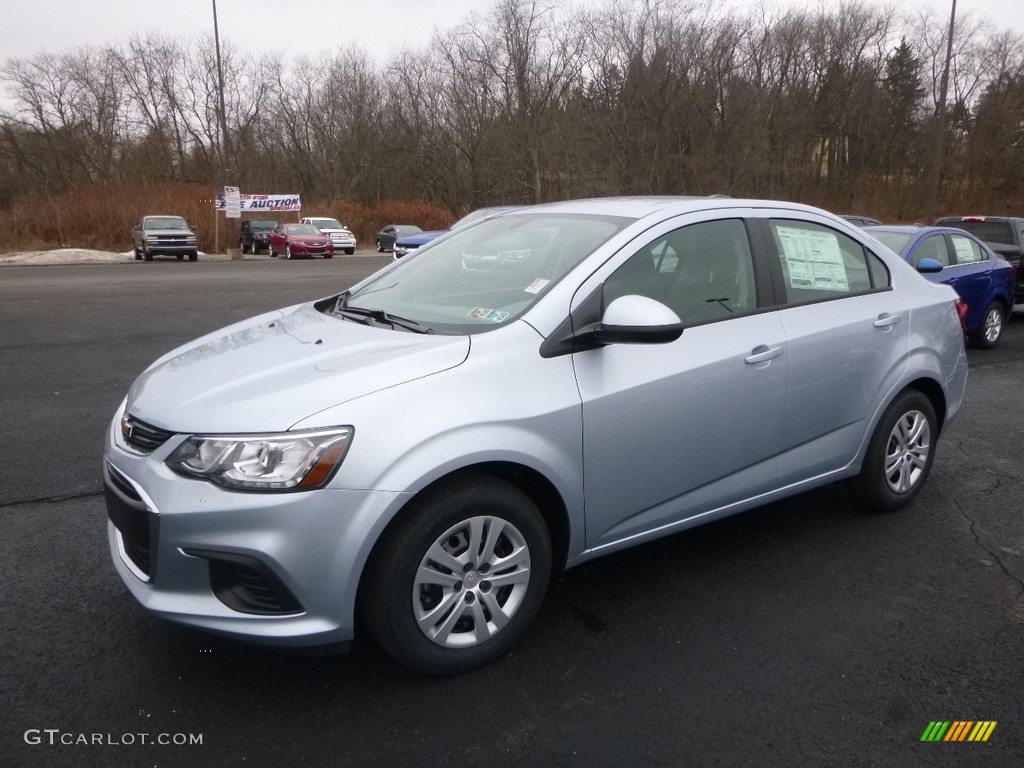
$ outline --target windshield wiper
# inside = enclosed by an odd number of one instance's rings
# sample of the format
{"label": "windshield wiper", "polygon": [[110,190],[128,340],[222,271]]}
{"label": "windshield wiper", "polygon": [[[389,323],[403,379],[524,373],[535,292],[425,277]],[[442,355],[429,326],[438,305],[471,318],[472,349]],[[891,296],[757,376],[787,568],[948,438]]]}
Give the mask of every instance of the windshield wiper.
{"label": "windshield wiper", "polygon": [[394,315],[382,309],[371,309],[359,307],[345,306],[340,299],[333,312],[353,319],[368,318],[413,332],[427,334],[432,333],[432,329],[414,320]]}

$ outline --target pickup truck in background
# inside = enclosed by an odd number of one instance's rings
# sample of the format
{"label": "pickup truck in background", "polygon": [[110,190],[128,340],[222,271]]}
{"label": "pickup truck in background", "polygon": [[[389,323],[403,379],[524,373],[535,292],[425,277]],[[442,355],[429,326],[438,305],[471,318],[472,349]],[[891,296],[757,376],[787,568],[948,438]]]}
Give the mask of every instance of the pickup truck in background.
{"label": "pickup truck in background", "polygon": [[935,222],[936,226],[953,227],[965,230],[984,242],[991,249],[1011,264],[1015,271],[1015,283],[1014,298],[1016,304],[1024,304],[1024,287],[1021,282],[1021,272],[1024,265],[1024,218],[1017,217],[987,216],[974,215],[970,216],[940,218]]}

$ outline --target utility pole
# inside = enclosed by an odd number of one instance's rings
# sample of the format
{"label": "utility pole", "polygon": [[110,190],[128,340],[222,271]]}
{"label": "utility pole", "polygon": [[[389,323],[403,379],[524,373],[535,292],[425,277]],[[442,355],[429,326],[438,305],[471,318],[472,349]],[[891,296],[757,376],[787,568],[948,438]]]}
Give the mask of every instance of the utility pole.
{"label": "utility pole", "polygon": [[[214,25],[216,58],[218,81],[219,109],[219,121],[220,127],[222,156],[224,171],[231,181],[234,181],[235,173],[230,147],[230,140],[227,128],[223,72],[219,36],[219,30],[216,0],[212,0]],[[239,239],[239,229],[232,218],[229,222],[226,217],[227,252],[232,259],[241,260],[241,251],[233,246]]]}
{"label": "utility pole", "polygon": [[223,159],[225,166],[229,165],[230,152],[229,137],[227,131],[223,73],[222,68],[216,0],[212,0],[214,25],[216,59],[218,78],[219,106],[219,114]]}
{"label": "utility pole", "polygon": [[946,57],[940,83],[940,91],[935,120],[933,152],[925,183],[924,213],[928,224],[943,213],[938,208],[938,192],[941,179],[943,159],[943,148],[946,125],[945,115],[948,89],[949,73],[950,73],[956,12],[956,0],[952,0],[952,7],[948,31]]}

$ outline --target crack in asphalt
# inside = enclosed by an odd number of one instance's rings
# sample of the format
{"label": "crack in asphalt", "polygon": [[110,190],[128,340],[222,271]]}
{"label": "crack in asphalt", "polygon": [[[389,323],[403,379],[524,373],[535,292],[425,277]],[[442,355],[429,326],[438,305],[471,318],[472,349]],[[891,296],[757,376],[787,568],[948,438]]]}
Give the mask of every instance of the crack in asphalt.
{"label": "crack in asphalt", "polygon": [[[955,504],[960,513],[969,524],[969,529],[978,547],[988,554],[998,565],[1007,577],[1020,587],[1021,593],[1024,596],[1024,581],[1012,573],[997,553],[983,543],[979,534],[975,528],[977,522],[966,513],[961,502],[962,498],[977,491],[970,491],[953,498]],[[995,479],[995,486],[980,493],[987,495],[999,490],[1002,485],[1002,480],[1000,476],[994,473],[987,471],[985,472]]]}
{"label": "crack in asphalt", "polygon": [[0,502],[0,510],[16,506],[47,503],[54,503],[82,499],[98,497],[103,495],[103,491],[89,491],[89,492],[25,499],[10,501]]}

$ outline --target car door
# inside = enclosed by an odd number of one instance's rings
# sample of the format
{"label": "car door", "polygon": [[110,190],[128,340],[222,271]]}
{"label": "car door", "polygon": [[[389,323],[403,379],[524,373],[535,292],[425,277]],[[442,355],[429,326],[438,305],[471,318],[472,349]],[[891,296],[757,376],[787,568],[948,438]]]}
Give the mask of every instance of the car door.
{"label": "car door", "polygon": [[948,233],[946,237],[951,255],[951,266],[943,271],[943,281],[953,286],[967,306],[967,317],[965,325],[966,329],[975,329],[980,322],[985,309],[991,300],[993,289],[993,281],[991,265],[988,254],[971,238],[961,234]]}
{"label": "car door", "polygon": [[909,312],[884,262],[858,240],[839,230],[829,219],[814,214],[778,216],[765,211],[757,223],[773,253],[772,265],[777,298],[782,306],[779,313],[789,348],[789,387],[779,460],[779,485],[786,485],[843,468],[856,457],[871,417],[905,367],[909,350]]}
{"label": "car door", "polygon": [[284,225],[281,225],[274,229],[268,238],[271,244],[271,250],[275,253],[283,253],[285,248]]}
{"label": "car door", "polygon": [[716,221],[706,221],[707,214],[683,216],[650,230],[591,277],[576,294],[575,307],[598,301],[604,307],[622,295],[639,294],[667,304],[687,325],[675,343],[650,345],[612,345],[573,354],[575,371],[582,400],[587,547],[597,548],[714,511],[774,487],[788,373],[784,332],[776,312],[764,309],[766,272],[757,268],[743,216],[734,209]]}

